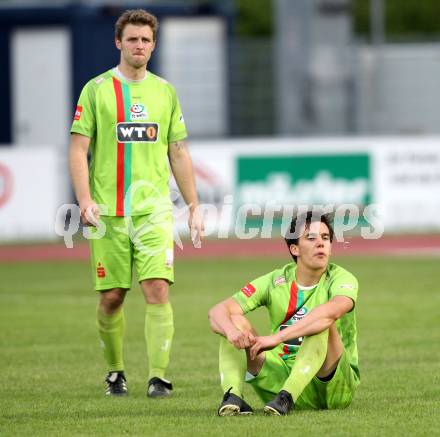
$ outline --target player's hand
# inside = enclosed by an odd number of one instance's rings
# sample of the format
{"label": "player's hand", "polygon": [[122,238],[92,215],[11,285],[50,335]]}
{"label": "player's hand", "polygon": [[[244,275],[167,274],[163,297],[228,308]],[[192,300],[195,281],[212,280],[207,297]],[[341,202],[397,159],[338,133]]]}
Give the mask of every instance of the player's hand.
{"label": "player's hand", "polygon": [[250,347],[254,344],[255,340],[255,336],[250,331],[248,332],[242,332],[237,329],[231,333],[229,333],[227,337],[228,341],[232,344],[238,349],[246,349]]}
{"label": "player's hand", "polygon": [[192,243],[195,248],[201,248],[201,242],[204,237],[204,226],[203,219],[201,215],[198,207],[194,208],[190,210],[188,223],[190,231],[190,235]]}
{"label": "player's hand", "polygon": [[98,226],[98,222],[100,217],[100,211],[96,203],[92,201],[88,201],[90,202],[80,203],[80,209],[81,219],[82,223],[86,226]]}
{"label": "player's hand", "polygon": [[255,338],[255,341],[250,350],[250,357],[253,361],[254,360],[260,352],[273,349],[275,347],[280,343],[276,335],[273,335],[269,336],[260,336]]}

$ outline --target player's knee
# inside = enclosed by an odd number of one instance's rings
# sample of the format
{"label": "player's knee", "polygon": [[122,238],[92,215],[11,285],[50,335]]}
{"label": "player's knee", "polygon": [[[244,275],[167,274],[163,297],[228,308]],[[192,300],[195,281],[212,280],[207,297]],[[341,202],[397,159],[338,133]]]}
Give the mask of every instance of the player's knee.
{"label": "player's knee", "polygon": [[109,314],[116,312],[122,305],[124,300],[125,295],[125,291],[117,289],[115,290],[111,290],[101,293],[100,304],[101,309],[104,313]]}
{"label": "player's knee", "polygon": [[168,302],[168,293],[169,287],[168,282],[162,279],[151,279],[149,280],[142,281],[142,287],[147,303],[152,304],[162,304]]}

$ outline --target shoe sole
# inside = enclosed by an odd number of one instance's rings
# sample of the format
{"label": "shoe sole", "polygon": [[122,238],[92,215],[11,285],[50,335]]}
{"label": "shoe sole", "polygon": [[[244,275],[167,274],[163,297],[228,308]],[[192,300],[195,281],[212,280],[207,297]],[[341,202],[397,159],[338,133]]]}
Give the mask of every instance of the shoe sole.
{"label": "shoe sole", "polygon": [[170,397],[172,393],[171,389],[165,388],[160,387],[162,388],[160,390],[156,390],[153,385],[149,385],[146,393],[147,397],[152,398],[165,398]]}
{"label": "shoe sole", "polygon": [[[235,416],[240,415],[240,410],[239,406],[235,405],[226,405],[222,407],[221,407],[218,412],[218,415],[222,417],[229,416]],[[243,414],[247,414],[249,413],[245,413]]]}
{"label": "shoe sole", "polygon": [[270,406],[266,405],[263,409],[265,415],[272,416],[281,416],[284,414],[282,414],[277,410]]}
{"label": "shoe sole", "polygon": [[163,394],[165,393],[157,394],[151,394],[147,393],[147,397],[154,399],[167,398],[171,396],[171,393],[169,393]]}

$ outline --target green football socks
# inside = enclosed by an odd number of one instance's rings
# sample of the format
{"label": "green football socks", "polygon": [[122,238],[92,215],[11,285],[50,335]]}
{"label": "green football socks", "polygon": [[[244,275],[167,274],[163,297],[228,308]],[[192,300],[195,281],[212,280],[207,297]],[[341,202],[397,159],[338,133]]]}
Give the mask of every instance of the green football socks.
{"label": "green football socks", "polygon": [[329,329],[315,335],[305,337],[303,342],[297,353],[296,357],[289,376],[286,380],[282,389],[288,392],[292,395],[294,402],[298,399],[302,392],[323,365],[327,353]]}
{"label": "green football socks", "polygon": [[108,315],[103,313],[98,306],[97,315],[97,322],[99,334],[102,344],[105,359],[107,363],[109,371],[117,371],[124,370],[123,353],[123,338],[125,330],[125,318],[123,309],[121,309],[115,313]]}
{"label": "green football socks", "polygon": [[171,345],[174,332],[173,313],[170,302],[165,304],[147,304],[145,320],[145,337],[147,345],[147,350],[149,366],[149,380],[153,377],[158,377],[163,379],[169,363]]}
{"label": "green football socks", "polygon": [[224,393],[231,389],[231,392],[240,397],[243,397],[242,391],[245,374],[247,367],[247,360],[245,350],[237,350],[226,338],[221,337],[220,341],[219,356],[219,368],[221,380],[221,385]]}

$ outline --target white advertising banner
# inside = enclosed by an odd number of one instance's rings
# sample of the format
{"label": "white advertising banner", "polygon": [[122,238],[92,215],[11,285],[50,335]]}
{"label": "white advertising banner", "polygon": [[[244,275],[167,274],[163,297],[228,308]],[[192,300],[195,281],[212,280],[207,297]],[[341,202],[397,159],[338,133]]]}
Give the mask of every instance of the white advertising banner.
{"label": "white advertising banner", "polygon": [[59,204],[61,185],[59,181],[59,174],[57,152],[52,148],[36,147],[33,151],[28,147],[24,148],[7,146],[9,147],[0,147],[0,242],[9,241],[15,241],[27,239],[43,239],[54,238],[54,224],[56,212]]}
{"label": "white advertising banner", "polygon": [[[264,214],[264,206],[272,200],[282,205],[303,204],[354,204],[360,207],[360,215],[370,205],[374,204],[380,214],[385,233],[440,230],[440,137],[347,137],[321,139],[284,139],[264,138],[240,140],[208,141],[191,142],[190,150],[194,163],[198,191],[203,208],[208,235],[219,237],[219,232],[226,237],[225,229],[232,230],[239,220],[239,208],[247,203]],[[187,215],[177,213],[175,221],[180,232],[186,230]],[[182,211],[184,204],[181,199],[176,203],[178,212]]]}
{"label": "white advertising banner", "polygon": [[374,158],[374,178],[376,189],[374,201],[382,205],[387,233],[402,230],[409,231],[440,230],[440,138],[397,138],[395,139],[379,140],[372,143],[372,151]]}

